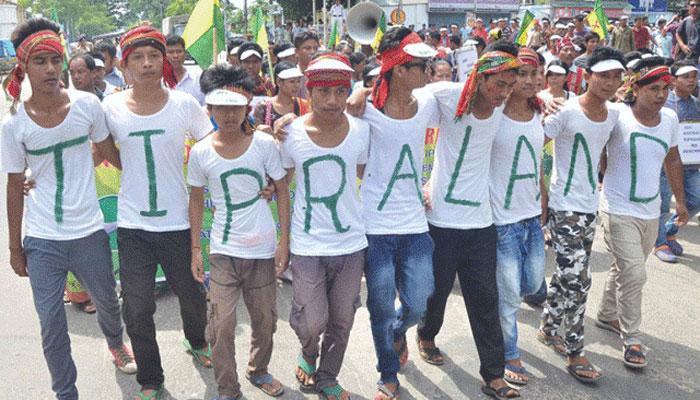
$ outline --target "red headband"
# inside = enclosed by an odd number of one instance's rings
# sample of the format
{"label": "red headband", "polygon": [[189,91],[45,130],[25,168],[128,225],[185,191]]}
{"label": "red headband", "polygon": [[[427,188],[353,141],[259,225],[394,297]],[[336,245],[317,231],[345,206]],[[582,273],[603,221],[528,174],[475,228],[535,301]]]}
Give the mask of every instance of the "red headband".
{"label": "red headband", "polygon": [[665,66],[658,66],[656,67],[639,71],[639,78],[634,80],[633,79],[633,84],[639,84],[643,85],[650,84],[657,81],[657,80],[661,80],[666,83],[670,83],[672,78],[669,67]]}
{"label": "red headband", "polygon": [[34,33],[26,38],[19,46],[16,52],[18,62],[3,83],[6,94],[11,97],[14,105],[20,100],[21,88],[24,78],[27,64],[31,56],[39,52],[49,52],[63,57],[64,51],[59,34],[51,30],[43,30]]}
{"label": "red headband", "polygon": [[530,65],[536,68],[540,66],[539,56],[537,54],[532,48],[523,47],[519,49],[517,58],[522,65]]}
{"label": "red headband", "polygon": [[563,48],[567,47],[570,47],[575,48],[575,44],[572,41],[568,36],[566,36],[558,42],[556,49],[557,55]]}
{"label": "red headband", "polygon": [[120,46],[122,50],[122,58],[125,63],[128,57],[135,48],[135,45],[145,42],[153,44],[157,48],[163,52],[163,70],[162,72],[163,80],[168,87],[173,88],[177,85],[177,80],[172,66],[168,60],[165,53],[166,40],[164,35],[152,27],[144,25],[133,29],[126,33],[122,38],[120,42]]}
{"label": "red headband", "polygon": [[351,65],[348,59],[343,55],[336,53],[330,53],[319,57],[311,61],[304,74],[306,79],[306,88],[321,87],[330,87],[341,86],[350,89],[351,85],[352,73],[349,71],[327,68],[329,69],[317,69],[309,68],[328,59],[339,61],[351,68]]}
{"label": "red headband", "polygon": [[416,43],[421,43],[422,41],[419,35],[414,32],[412,32],[403,39],[398,46],[384,51],[379,54],[377,58],[382,64],[379,76],[375,83],[372,92],[373,103],[376,109],[383,109],[389,92],[389,83],[385,77],[387,72],[391,71],[394,66],[405,64],[412,61],[413,57],[404,51],[405,46]]}

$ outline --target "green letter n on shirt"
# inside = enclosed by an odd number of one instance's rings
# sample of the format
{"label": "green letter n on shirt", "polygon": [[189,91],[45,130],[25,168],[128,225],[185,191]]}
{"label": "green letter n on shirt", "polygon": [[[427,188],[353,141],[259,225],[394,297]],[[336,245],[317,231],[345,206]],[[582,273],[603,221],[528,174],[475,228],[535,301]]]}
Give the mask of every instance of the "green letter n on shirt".
{"label": "green letter n on shirt", "polygon": [[[336,232],[341,233],[347,232],[351,226],[343,227],[338,215],[337,206],[339,200],[346,186],[346,165],[343,159],[336,155],[327,154],[329,155],[314,157],[307,160],[302,164],[304,179],[304,196],[306,204],[304,226],[304,232],[308,233],[311,227],[313,204],[318,203],[325,205],[331,213],[332,219]],[[322,162],[331,162],[340,166],[340,173],[341,181],[338,190],[334,193],[328,196],[322,197],[314,197],[311,192],[312,190],[310,167],[314,164]]]}
{"label": "green letter n on shirt", "polygon": [[577,159],[579,146],[581,146],[586,157],[587,169],[587,176],[592,192],[590,193],[595,193],[596,188],[596,181],[594,177],[590,150],[583,134],[579,133],[575,133],[573,148],[572,152],[567,179],[564,191],[564,196],[568,195],[569,191],[570,191],[572,182],[576,167],[575,165]]}
{"label": "green letter n on shirt", "polygon": [[669,152],[667,143],[656,137],[638,132],[632,132],[630,138],[630,146],[631,184],[629,197],[630,201],[638,203],[649,203],[658,197],[659,191],[651,197],[640,197],[636,195],[637,187],[637,176],[638,162],[637,143],[637,139],[643,139],[650,140],[660,145],[664,148],[665,153]]}
{"label": "green letter n on shirt", "polygon": [[145,159],[146,163],[149,192],[149,210],[140,212],[140,216],[151,217],[161,217],[167,215],[167,210],[158,210],[157,200],[158,196],[156,174],[155,164],[153,150],[151,141],[151,137],[155,135],[161,135],[165,133],[166,130],[158,129],[156,130],[148,130],[133,132],[129,133],[128,137],[143,137],[144,143]]}
{"label": "green letter n on shirt", "polygon": [[[517,180],[533,179],[536,187],[538,184],[538,165],[534,150],[532,146],[525,136],[521,135],[518,139],[516,146],[515,154],[512,162],[511,173],[508,184],[504,205],[504,209],[510,209],[514,187]],[[534,165],[534,173],[524,174],[517,174],[521,150],[524,144],[528,150]],[[540,196],[539,191],[535,199],[539,199]]]}
{"label": "green letter n on shirt", "polygon": [[264,182],[262,176],[258,173],[256,171],[245,168],[235,168],[220,175],[220,180],[224,194],[226,209],[226,220],[223,233],[222,244],[227,243],[230,232],[232,220],[232,215],[234,211],[242,209],[251,206],[259,200],[259,195],[257,194],[249,200],[238,203],[233,203],[231,196],[230,188],[228,182],[228,178],[235,175],[245,175],[253,177],[257,181],[259,190],[263,189]]}
{"label": "green letter n on shirt", "polygon": [[54,166],[56,177],[56,188],[54,209],[55,221],[59,223],[63,223],[63,210],[62,206],[63,200],[63,193],[65,185],[65,173],[63,159],[63,153],[64,149],[82,144],[88,141],[88,135],[66,141],[57,143],[57,144],[40,149],[34,150],[26,150],[29,155],[40,156],[53,153],[54,159]]}

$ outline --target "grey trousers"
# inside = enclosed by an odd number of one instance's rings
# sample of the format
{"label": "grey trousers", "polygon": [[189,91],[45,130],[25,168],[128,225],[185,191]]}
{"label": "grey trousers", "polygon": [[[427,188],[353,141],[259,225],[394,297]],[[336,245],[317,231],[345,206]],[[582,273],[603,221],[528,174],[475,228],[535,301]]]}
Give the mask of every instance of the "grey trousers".
{"label": "grey trousers", "polygon": [[235,349],[236,308],[242,294],[250,318],[251,331],[251,347],[247,373],[254,376],[266,374],[273,347],[273,335],[276,329],[276,277],[273,259],[244,259],[217,254],[211,254],[209,258],[210,262],[210,292],[211,310],[206,332],[208,340],[212,347],[212,359],[219,395],[235,397],[241,392],[236,370]]}
{"label": "grey trousers", "polygon": [[[317,387],[321,388],[335,384],[342,365],[356,311],[360,304],[360,285],[365,262],[365,249],[348,255],[319,257],[292,255],[293,301],[290,319],[290,324],[299,338],[304,356],[315,359],[321,353],[316,375]],[[322,334],[324,339],[319,347]]]}

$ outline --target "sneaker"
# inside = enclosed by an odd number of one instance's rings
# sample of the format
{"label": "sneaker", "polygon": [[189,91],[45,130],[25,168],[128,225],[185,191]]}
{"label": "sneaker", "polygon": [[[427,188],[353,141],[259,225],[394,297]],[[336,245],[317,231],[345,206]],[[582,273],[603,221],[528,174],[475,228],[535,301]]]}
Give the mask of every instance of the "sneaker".
{"label": "sneaker", "polygon": [[677,256],[681,256],[682,255],[684,250],[682,246],[677,240],[673,239],[667,239],[666,243],[669,247],[672,253]]}
{"label": "sneaker", "polygon": [[122,344],[120,348],[111,348],[109,349],[114,359],[113,361],[118,370],[125,374],[135,374],[137,371],[137,365],[135,361],[134,357],[130,349],[126,344]]}
{"label": "sneaker", "polygon": [[656,248],[654,252],[657,258],[663,262],[670,263],[678,263],[678,257],[673,253],[671,249],[668,245],[664,244]]}

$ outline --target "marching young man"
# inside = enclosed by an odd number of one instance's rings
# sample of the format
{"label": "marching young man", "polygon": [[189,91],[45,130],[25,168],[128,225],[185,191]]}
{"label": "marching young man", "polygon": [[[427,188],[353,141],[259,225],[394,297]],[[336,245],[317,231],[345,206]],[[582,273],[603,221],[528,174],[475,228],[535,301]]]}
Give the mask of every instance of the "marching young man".
{"label": "marching young man", "polygon": [[652,250],[657,236],[660,211],[659,184],[658,177],[663,166],[676,199],[677,225],[682,226],[687,223],[688,218],[683,187],[683,168],[678,150],[679,130],[678,119],[674,111],[664,107],[671,86],[671,74],[662,57],[645,58],[635,67],[631,85],[632,92],[623,106],[607,147],[607,160],[600,209],[606,247],[613,257],[597,318],[596,325],[619,334],[623,342],[623,363],[630,368],[644,368],[648,363],[645,350],[641,340],[640,326],[642,317],[642,292],[646,279],[645,262]]}
{"label": "marching young man", "polygon": [[186,135],[199,141],[212,131],[212,124],[196,100],[190,95],[164,87],[162,81],[170,88],[175,87],[175,75],[165,55],[165,37],[151,26],[141,26],[126,33],[120,43],[123,54],[123,66],[128,72],[133,84],[131,89],[108,96],[103,103],[107,118],[107,125],[118,146],[123,162],[118,207],[117,235],[120,263],[120,273],[124,303],[124,319],[133,347],[138,366],[137,380],[142,386],[138,399],[157,399],[161,396],[164,380],[153,317],[156,308],[153,292],[157,265],[161,264],[167,280],[178,297],[185,335],[184,345],[201,365],[211,367],[209,347],[205,339],[206,305],[204,286],[194,280],[190,270],[191,246],[199,246],[191,242],[188,216],[187,193],[183,171]]}
{"label": "marching young man", "polygon": [[[247,109],[255,84],[242,68],[221,64],[206,70],[202,75],[201,83],[208,109],[219,128],[216,132],[195,145],[190,154],[187,179],[191,187],[189,210],[192,250],[192,273],[197,282],[204,283],[203,259],[200,247],[205,190],[207,186],[215,208],[209,254],[211,278],[210,282],[211,314],[207,330],[212,347],[212,360],[218,388],[218,400],[230,400],[242,397],[236,371],[235,351],[236,308],[241,294],[250,315],[251,327],[251,355],[246,374],[251,383],[269,395],[278,396],[284,392],[282,385],[267,372],[273,348],[273,337],[276,327],[276,279],[275,266],[286,266],[289,252],[289,193],[278,149],[272,137],[264,133],[255,131],[247,118]],[[276,229],[271,211],[266,201],[260,198],[259,193],[266,183],[265,176],[270,176],[275,182],[281,233],[279,246],[276,251]]]}
{"label": "marching young man", "polygon": [[288,180],[296,173],[296,199],[292,222],[291,262],[293,297],[290,324],[298,336],[302,347],[295,373],[303,391],[317,390],[324,399],[347,400],[351,396],[338,382],[337,378],[341,368],[358,304],[367,243],[362,215],[362,206],[356,188],[357,178],[362,178],[368,155],[370,133],[368,124],[343,113],[351,85],[352,69],[346,57],[332,52],[314,59],[305,71],[306,83],[310,96],[312,112],[295,120],[287,129],[288,135],[281,148],[283,165],[289,171]]}
{"label": "marching young man", "polygon": [[[589,263],[595,231],[595,223],[598,206],[597,171],[601,154],[618,119],[619,113],[618,109],[609,105],[608,99],[612,98],[620,84],[624,70],[622,54],[618,50],[608,47],[599,47],[590,55],[584,76],[588,84],[588,91],[581,96],[568,100],[558,113],[548,116],[545,121],[545,135],[554,141],[554,157],[555,163],[548,196],[543,199],[543,211],[548,218],[548,225],[556,255],[557,267],[551,280],[537,338],[543,343],[554,348],[558,352],[567,356],[567,370],[577,379],[583,382],[595,382],[602,374],[588,361],[583,349],[585,312],[588,292],[591,285],[591,275]],[[562,324],[566,326],[566,332],[559,331]]]}
{"label": "marching young man", "polygon": [[[136,373],[136,367],[129,348],[123,343],[119,304],[115,289],[111,252],[96,194],[91,143],[114,165],[119,166],[119,157],[105,125],[104,113],[96,96],[86,93],[61,89],[60,82],[64,52],[59,35],[59,26],[47,19],[35,18],[19,25],[12,34],[13,44],[17,50],[18,64],[8,77],[6,90],[18,110],[3,121],[0,148],[0,168],[7,173],[7,203],[10,257],[10,264],[19,277],[29,277],[36,309],[39,316],[44,354],[51,375],[52,387],[58,399],[78,399],[76,367],[72,359],[63,295],[67,273],[71,271],[90,292],[98,313],[98,322],[119,370],[128,373]],[[20,104],[21,85],[25,74],[29,79],[33,95]],[[23,189],[26,168],[29,168],[36,185],[25,199]],[[22,241],[23,222],[26,233]]]}

